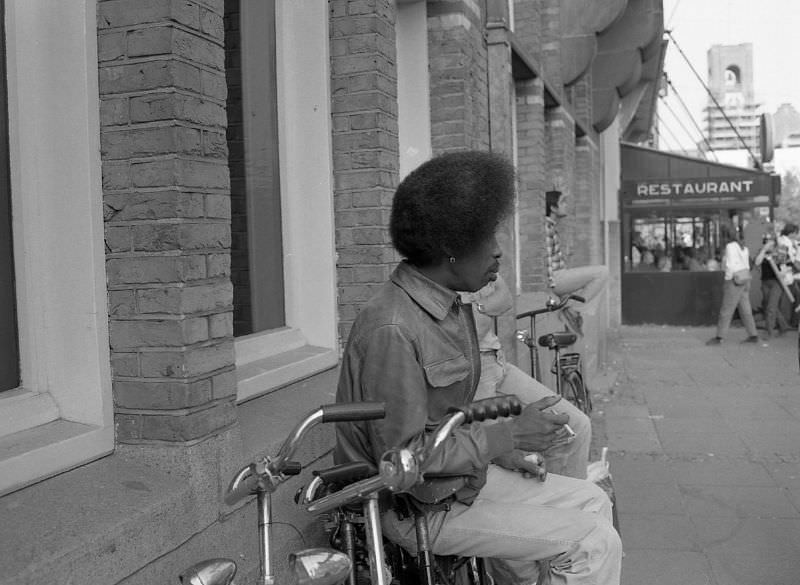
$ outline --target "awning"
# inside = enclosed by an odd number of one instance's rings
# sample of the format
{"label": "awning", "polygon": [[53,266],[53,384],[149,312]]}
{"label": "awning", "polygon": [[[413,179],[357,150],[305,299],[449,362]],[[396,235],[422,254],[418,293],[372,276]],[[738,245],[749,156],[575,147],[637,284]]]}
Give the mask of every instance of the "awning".
{"label": "awning", "polygon": [[649,210],[671,208],[734,208],[741,209],[759,207],[775,206],[781,189],[780,176],[759,170],[724,164],[690,157],[627,143],[621,143],[621,183],[620,198],[623,210]]}

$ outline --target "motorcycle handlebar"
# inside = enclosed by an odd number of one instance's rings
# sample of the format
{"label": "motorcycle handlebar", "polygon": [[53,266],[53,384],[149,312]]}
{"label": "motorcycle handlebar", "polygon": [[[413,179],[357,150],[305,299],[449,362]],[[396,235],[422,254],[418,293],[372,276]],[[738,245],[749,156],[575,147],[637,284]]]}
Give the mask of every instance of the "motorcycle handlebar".
{"label": "motorcycle handlebar", "polygon": [[250,464],[239,471],[230,484],[225,494],[224,501],[226,505],[232,506],[241,500],[257,492],[260,486],[261,482],[259,475],[255,471],[255,464]]}
{"label": "motorcycle handlebar", "polygon": [[522,411],[522,404],[514,394],[501,397],[490,398],[474,402],[464,406],[451,408],[446,416],[441,420],[428,443],[415,451],[406,448],[387,451],[379,463],[377,475],[353,483],[337,491],[312,502],[307,507],[307,511],[314,513],[323,513],[365,498],[376,492],[385,489],[395,492],[404,492],[410,490],[423,476],[424,464],[440,447],[456,427],[470,423],[517,415]]}
{"label": "motorcycle handlebar", "polygon": [[322,413],[322,417],[321,422],[325,423],[330,422],[337,422],[360,421],[380,419],[385,417],[385,402],[362,402],[360,403],[345,403],[324,405],[321,407]]}
{"label": "motorcycle handlebar", "polygon": [[381,419],[385,417],[385,404],[381,402],[356,402],[323,405],[308,413],[297,425],[289,435],[274,458],[266,458],[258,463],[252,463],[240,470],[231,481],[224,498],[225,503],[230,506],[242,499],[261,490],[272,493],[289,475],[297,475],[301,469],[299,463],[291,460],[302,439],[312,427],[319,423]]}
{"label": "motorcycle handlebar", "polygon": [[457,408],[453,407],[447,412],[462,412],[464,415],[463,425],[476,421],[492,420],[501,417],[514,416],[520,414],[522,407],[521,402],[513,395],[508,395],[503,397],[485,399],[473,402],[465,406]]}

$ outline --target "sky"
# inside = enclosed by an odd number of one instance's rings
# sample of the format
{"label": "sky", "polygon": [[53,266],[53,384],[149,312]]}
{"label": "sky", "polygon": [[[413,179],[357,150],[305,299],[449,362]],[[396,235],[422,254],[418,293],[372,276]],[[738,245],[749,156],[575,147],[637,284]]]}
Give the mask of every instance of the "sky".
{"label": "sky", "polygon": [[[687,150],[700,140],[700,132],[695,126],[703,127],[703,109],[707,102],[708,94],[687,62],[691,63],[704,82],[707,82],[707,51],[714,44],[734,45],[750,42],[753,46],[753,61],[756,98],[764,107],[764,111],[772,113],[783,103],[791,103],[800,111],[800,40],[800,0],[663,0],[665,30],[670,31],[676,43],[669,39],[664,68],[686,108],[676,96],[669,96],[670,109],[661,106],[659,114],[668,128],[662,130],[663,148],[678,149],[677,141]],[[692,112],[693,122],[686,111]]]}

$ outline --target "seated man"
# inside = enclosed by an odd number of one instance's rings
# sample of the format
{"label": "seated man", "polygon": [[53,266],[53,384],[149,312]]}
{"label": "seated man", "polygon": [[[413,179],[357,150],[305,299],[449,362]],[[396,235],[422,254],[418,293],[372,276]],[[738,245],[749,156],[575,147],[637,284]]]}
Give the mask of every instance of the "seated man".
{"label": "seated man", "polygon": [[[590,265],[568,268],[565,261],[557,228],[558,221],[567,215],[566,206],[566,196],[559,191],[546,191],[546,209],[545,226],[547,250],[548,283],[555,296],[562,297],[569,294],[577,294],[584,297],[587,305],[601,292],[605,289],[609,274],[608,268],[604,265]],[[576,311],[568,307],[563,310],[564,316],[576,333],[582,334],[582,319]]]}
{"label": "seated man", "polygon": [[[337,392],[337,401],[385,401],[386,419],[336,424],[335,462],[367,461],[375,464],[387,449],[401,447],[417,450],[431,441],[430,432],[449,407],[472,402],[480,375],[480,360],[472,306],[462,302],[458,291],[475,292],[497,278],[502,253],[495,234],[499,224],[511,212],[515,191],[514,169],[509,162],[495,153],[453,152],[429,160],[407,176],[398,187],[393,201],[389,228],[393,245],[404,259],[386,282],[362,308],[353,324],[343,356]],[[619,585],[621,569],[621,540],[613,526],[611,501],[603,490],[589,481],[550,473],[544,482],[525,476],[531,470],[523,455],[528,452],[546,452],[565,437],[566,415],[547,412],[562,405],[556,397],[546,397],[525,407],[520,415],[507,420],[475,422],[454,430],[435,455],[425,462],[425,483],[412,488],[411,495],[428,520],[432,553],[439,555],[476,556],[491,559],[498,585],[534,583],[540,562],[547,559],[552,582],[569,585]],[[390,507],[382,512],[382,525],[385,536],[409,550],[416,551],[415,521]]]}
{"label": "seated man", "polygon": [[[555,393],[511,363],[506,362],[503,350],[495,329],[495,318],[513,309],[513,299],[505,281],[499,274],[497,278],[475,293],[461,293],[462,301],[472,304],[479,344],[481,364],[481,375],[474,400],[503,395],[515,394],[524,404],[534,403]],[[591,423],[589,417],[568,401],[563,400],[556,406],[557,410],[569,416],[569,425],[577,435],[572,441],[559,443],[543,453],[548,472],[584,479],[586,475],[591,438]]]}

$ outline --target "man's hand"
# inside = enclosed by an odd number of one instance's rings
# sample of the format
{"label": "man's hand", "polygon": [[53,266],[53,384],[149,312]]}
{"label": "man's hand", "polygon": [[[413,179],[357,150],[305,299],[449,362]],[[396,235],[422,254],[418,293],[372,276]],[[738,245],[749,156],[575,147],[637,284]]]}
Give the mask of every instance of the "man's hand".
{"label": "man's hand", "polygon": [[511,422],[515,448],[525,451],[533,451],[538,452],[545,451],[562,440],[567,433],[563,428],[570,418],[565,414],[555,414],[545,411],[562,399],[556,395],[546,397],[534,403],[528,404],[518,416],[513,418]]}
{"label": "man's hand", "polygon": [[543,457],[536,453],[530,453],[517,449],[512,451],[494,459],[494,463],[509,470],[522,473],[524,477],[535,478],[543,480],[546,475],[545,465]]}

